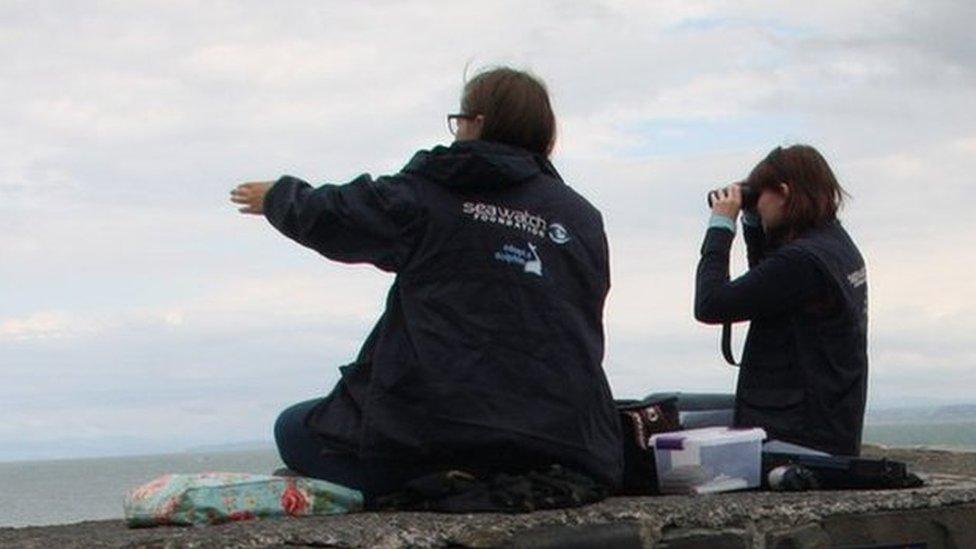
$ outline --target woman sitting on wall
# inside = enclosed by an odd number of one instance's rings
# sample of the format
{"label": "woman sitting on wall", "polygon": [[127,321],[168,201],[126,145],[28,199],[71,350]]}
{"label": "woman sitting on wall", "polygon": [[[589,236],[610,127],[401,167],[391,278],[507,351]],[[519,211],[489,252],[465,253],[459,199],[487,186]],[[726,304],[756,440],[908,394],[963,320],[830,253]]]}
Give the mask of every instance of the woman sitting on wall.
{"label": "woman sitting on wall", "polygon": [[288,175],[272,182],[241,184],[231,195],[244,213],[262,214],[286,236],[334,261],[371,264],[397,274],[385,310],[354,363],[341,368],[341,379],[329,396],[291,406],[280,415],[274,430],[282,461],[297,472],[362,490],[370,497],[397,490],[404,481],[430,472],[456,468],[480,473],[521,472],[558,463],[612,487],[620,482],[622,461],[618,419],[601,364],[604,350],[602,311],[609,285],[607,244],[600,213],[565,183],[548,159],[555,141],[556,123],[545,86],[525,72],[503,68],[480,73],[464,86],[459,113],[447,115],[456,142],[417,153],[398,174],[374,180],[364,175],[347,184],[314,186]]}
{"label": "woman sitting on wall", "polygon": [[[867,384],[867,281],[864,261],[856,246],[835,215],[845,194],[823,156],[814,147],[800,145],[775,149],[755,167],[745,182],[717,191],[697,273],[695,317],[705,323],[751,322],[742,358],[735,398],[734,424],[763,427],[770,437],[839,455],[859,455]],[[742,206],[744,190],[753,197],[742,221],[750,271],[735,280],[729,280],[729,252],[736,230],[735,222]]]}

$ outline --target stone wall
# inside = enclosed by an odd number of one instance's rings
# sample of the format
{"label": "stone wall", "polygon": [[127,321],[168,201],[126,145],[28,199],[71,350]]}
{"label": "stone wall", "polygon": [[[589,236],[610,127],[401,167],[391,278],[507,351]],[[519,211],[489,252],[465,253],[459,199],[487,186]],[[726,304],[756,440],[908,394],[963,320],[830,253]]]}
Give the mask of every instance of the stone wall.
{"label": "stone wall", "polygon": [[976,454],[870,448],[867,455],[884,455],[916,464],[917,470],[927,474],[928,485],[915,490],[784,493],[748,492],[694,496],[615,498],[585,508],[518,515],[481,514],[449,515],[422,513],[366,513],[342,516],[258,521],[197,528],[128,529],[119,521],[99,521],[60,526],[0,530],[0,547],[53,548],[246,548],[269,547],[496,547],[500,546],[542,548],[606,547],[663,548],[775,548],[904,546],[916,542],[921,547],[976,547]]}

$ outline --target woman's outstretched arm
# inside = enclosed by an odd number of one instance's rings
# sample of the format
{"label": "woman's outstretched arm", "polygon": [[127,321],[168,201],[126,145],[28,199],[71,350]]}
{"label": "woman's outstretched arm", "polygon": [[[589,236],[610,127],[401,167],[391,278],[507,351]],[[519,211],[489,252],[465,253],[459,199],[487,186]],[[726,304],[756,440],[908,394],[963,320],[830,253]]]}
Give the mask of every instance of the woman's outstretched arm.
{"label": "woman's outstretched arm", "polygon": [[241,213],[262,214],[284,235],[330,259],[347,263],[369,263],[388,271],[396,271],[410,254],[422,217],[416,196],[415,182],[408,176],[397,175],[374,180],[366,174],[344,185],[323,185],[315,188],[303,180],[290,176],[284,176],[274,182],[243,183],[231,192],[231,200],[242,205]]}

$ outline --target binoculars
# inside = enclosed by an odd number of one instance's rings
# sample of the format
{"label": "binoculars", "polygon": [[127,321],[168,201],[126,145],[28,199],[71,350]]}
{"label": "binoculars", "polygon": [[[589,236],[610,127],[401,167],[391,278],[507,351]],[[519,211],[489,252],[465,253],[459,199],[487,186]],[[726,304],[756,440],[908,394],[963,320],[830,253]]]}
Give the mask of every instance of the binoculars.
{"label": "binoculars", "polygon": [[[740,182],[738,184],[741,190],[742,204],[742,210],[751,210],[755,208],[760,194],[758,190],[748,183]],[[708,193],[707,198],[708,207],[711,208],[719,190],[713,190]]]}

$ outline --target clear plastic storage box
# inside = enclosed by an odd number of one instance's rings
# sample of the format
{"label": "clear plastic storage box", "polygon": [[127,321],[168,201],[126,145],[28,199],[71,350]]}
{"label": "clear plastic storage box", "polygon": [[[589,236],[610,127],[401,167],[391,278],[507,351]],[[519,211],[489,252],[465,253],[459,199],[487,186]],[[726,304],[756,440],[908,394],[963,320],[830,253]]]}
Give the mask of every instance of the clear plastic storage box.
{"label": "clear plastic storage box", "polygon": [[654,448],[658,487],[662,493],[711,493],[759,487],[761,479],[761,459],[762,443],[766,435],[762,428],[748,428],[710,427],[652,435],[650,445]]}

